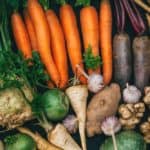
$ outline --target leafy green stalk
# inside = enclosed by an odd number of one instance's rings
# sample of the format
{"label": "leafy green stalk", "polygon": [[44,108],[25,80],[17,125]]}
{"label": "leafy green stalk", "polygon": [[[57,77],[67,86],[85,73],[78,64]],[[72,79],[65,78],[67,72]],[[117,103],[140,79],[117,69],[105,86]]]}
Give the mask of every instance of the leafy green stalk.
{"label": "leafy green stalk", "polygon": [[40,86],[46,83],[49,79],[48,75],[45,72],[45,68],[41,61],[39,54],[37,52],[33,52],[32,59],[25,60],[23,56],[20,52],[21,51],[17,51],[17,53],[13,52],[11,44],[11,39],[9,34],[9,30],[8,17],[6,4],[5,0],[2,0],[2,4],[0,6],[0,52],[1,50],[0,57],[0,89],[3,89],[11,87],[15,87],[19,88],[25,84],[29,84],[27,85],[33,88],[36,88],[36,86]]}
{"label": "leafy green stalk", "polygon": [[15,11],[18,11],[20,5],[19,4],[21,3],[20,0],[6,0],[8,5]]}
{"label": "leafy green stalk", "polygon": [[44,10],[48,10],[49,8],[49,4],[50,6],[49,0],[39,0],[40,4],[43,6]]}
{"label": "leafy green stalk", "polygon": [[56,3],[61,5],[65,5],[67,2],[67,0],[56,0]]}
{"label": "leafy green stalk", "polygon": [[81,6],[82,5],[86,7],[86,6],[90,6],[91,2],[91,0],[76,0],[75,6]]}
{"label": "leafy green stalk", "polygon": [[101,65],[102,63],[100,56],[94,56],[92,52],[92,48],[90,45],[86,50],[83,56],[84,58],[85,65],[87,69],[95,69]]}

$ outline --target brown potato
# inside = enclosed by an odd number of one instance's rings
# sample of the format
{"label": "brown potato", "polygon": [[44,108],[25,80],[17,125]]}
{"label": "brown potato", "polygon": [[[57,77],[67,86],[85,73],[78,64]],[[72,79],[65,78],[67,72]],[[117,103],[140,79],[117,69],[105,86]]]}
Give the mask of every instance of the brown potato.
{"label": "brown potato", "polygon": [[90,137],[95,136],[93,135],[101,133],[101,123],[106,117],[114,115],[117,111],[118,105],[121,98],[120,88],[118,84],[112,84],[108,87],[106,87],[101,91],[94,96],[91,100],[91,101],[88,106],[87,111],[87,121],[86,125],[87,135]]}

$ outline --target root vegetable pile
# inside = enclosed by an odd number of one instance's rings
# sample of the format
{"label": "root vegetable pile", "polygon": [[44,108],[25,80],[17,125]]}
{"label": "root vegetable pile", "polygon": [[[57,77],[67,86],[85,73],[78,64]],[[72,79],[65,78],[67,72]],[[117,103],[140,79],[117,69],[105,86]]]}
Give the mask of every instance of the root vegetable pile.
{"label": "root vegetable pile", "polygon": [[[0,9],[0,130],[0,149],[13,150],[25,150],[29,149],[33,150],[37,149],[42,150],[88,150],[92,143],[92,149],[96,150],[99,146],[101,150],[146,150],[147,145],[149,150],[150,137],[149,131],[150,123],[149,113],[150,109],[150,41],[149,34],[150,21],[149,8],[149,0],[145,1],[137,0],[103,0],[99,1],[83,0],[58,0],[54,1],[48,0],[1,0]],[[98,138],[100,142],[93,145]],[[107,136],[112,136],[112,138],[107,139]]]}

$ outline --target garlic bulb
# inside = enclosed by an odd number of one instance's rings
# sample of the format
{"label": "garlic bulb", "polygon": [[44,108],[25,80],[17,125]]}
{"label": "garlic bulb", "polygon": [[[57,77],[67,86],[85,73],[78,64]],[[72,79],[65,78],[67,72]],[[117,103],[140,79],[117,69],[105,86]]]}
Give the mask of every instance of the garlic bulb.
{"label": "garlic bulb", "polygon": [[106,118],[103,122],[102,121],[101,128],[105,135],[109,135],[110,136],[114,133],[118,132],[121,128],[121,125],[117,117],[113,116]]}
{"label": "garlic bulb", "polygon": [[105,135],[112,136],[113,143],[114,149],[114,150],[118,150],[116,141],[115,134],[117,132],[121,129],[121,125],[118,119],[119,118],[114,117],[116,116],[112,116],[107,118],[102,122],[101,128]]}
{"label": "garlic bulb", "polygon": [[88,78],[88,87],[89,91],[90,91],[94,93],[96,93],[101,90],[104,86],[103,77],[99,74],[91,74]]}
{"label": "garlic bulb", "polygon": [[77,132],[78,126],[78,122],[77,118],[73,115],[69,115],[63,120],[63,124],[68,131],[69,133],[73,134]]}
{"label": "garlic bulb", "polygon": [[77,68],[86,79],[87,77],[88,83],[88,87],[89,91],[94,92],[92,93],[97,93],[98,92],[104,87],[103,76],[99,74],[94,73],[88,76],[84,71],[79,65],[76,65]]}
{"label": "garlic bulb", "polygon": [[140,100],[142,93],[141,95],[141,91],[134,86],[130,85],[127,84],[127,86],[123,91],[123,100],[127,103],[136,103]]}

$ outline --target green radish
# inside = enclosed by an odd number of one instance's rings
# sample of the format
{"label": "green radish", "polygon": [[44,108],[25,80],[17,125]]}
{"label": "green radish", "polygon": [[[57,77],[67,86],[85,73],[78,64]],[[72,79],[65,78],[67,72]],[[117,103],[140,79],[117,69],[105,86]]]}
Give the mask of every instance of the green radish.
{"label": "green radish", "polygon": [[67,114],[69,110],[69,100],[67,96],[63,92],[58,89],[53,89],[46,91],[41,97],[41,105],[46,115],[49,120],[54,121],[62,120]]}

